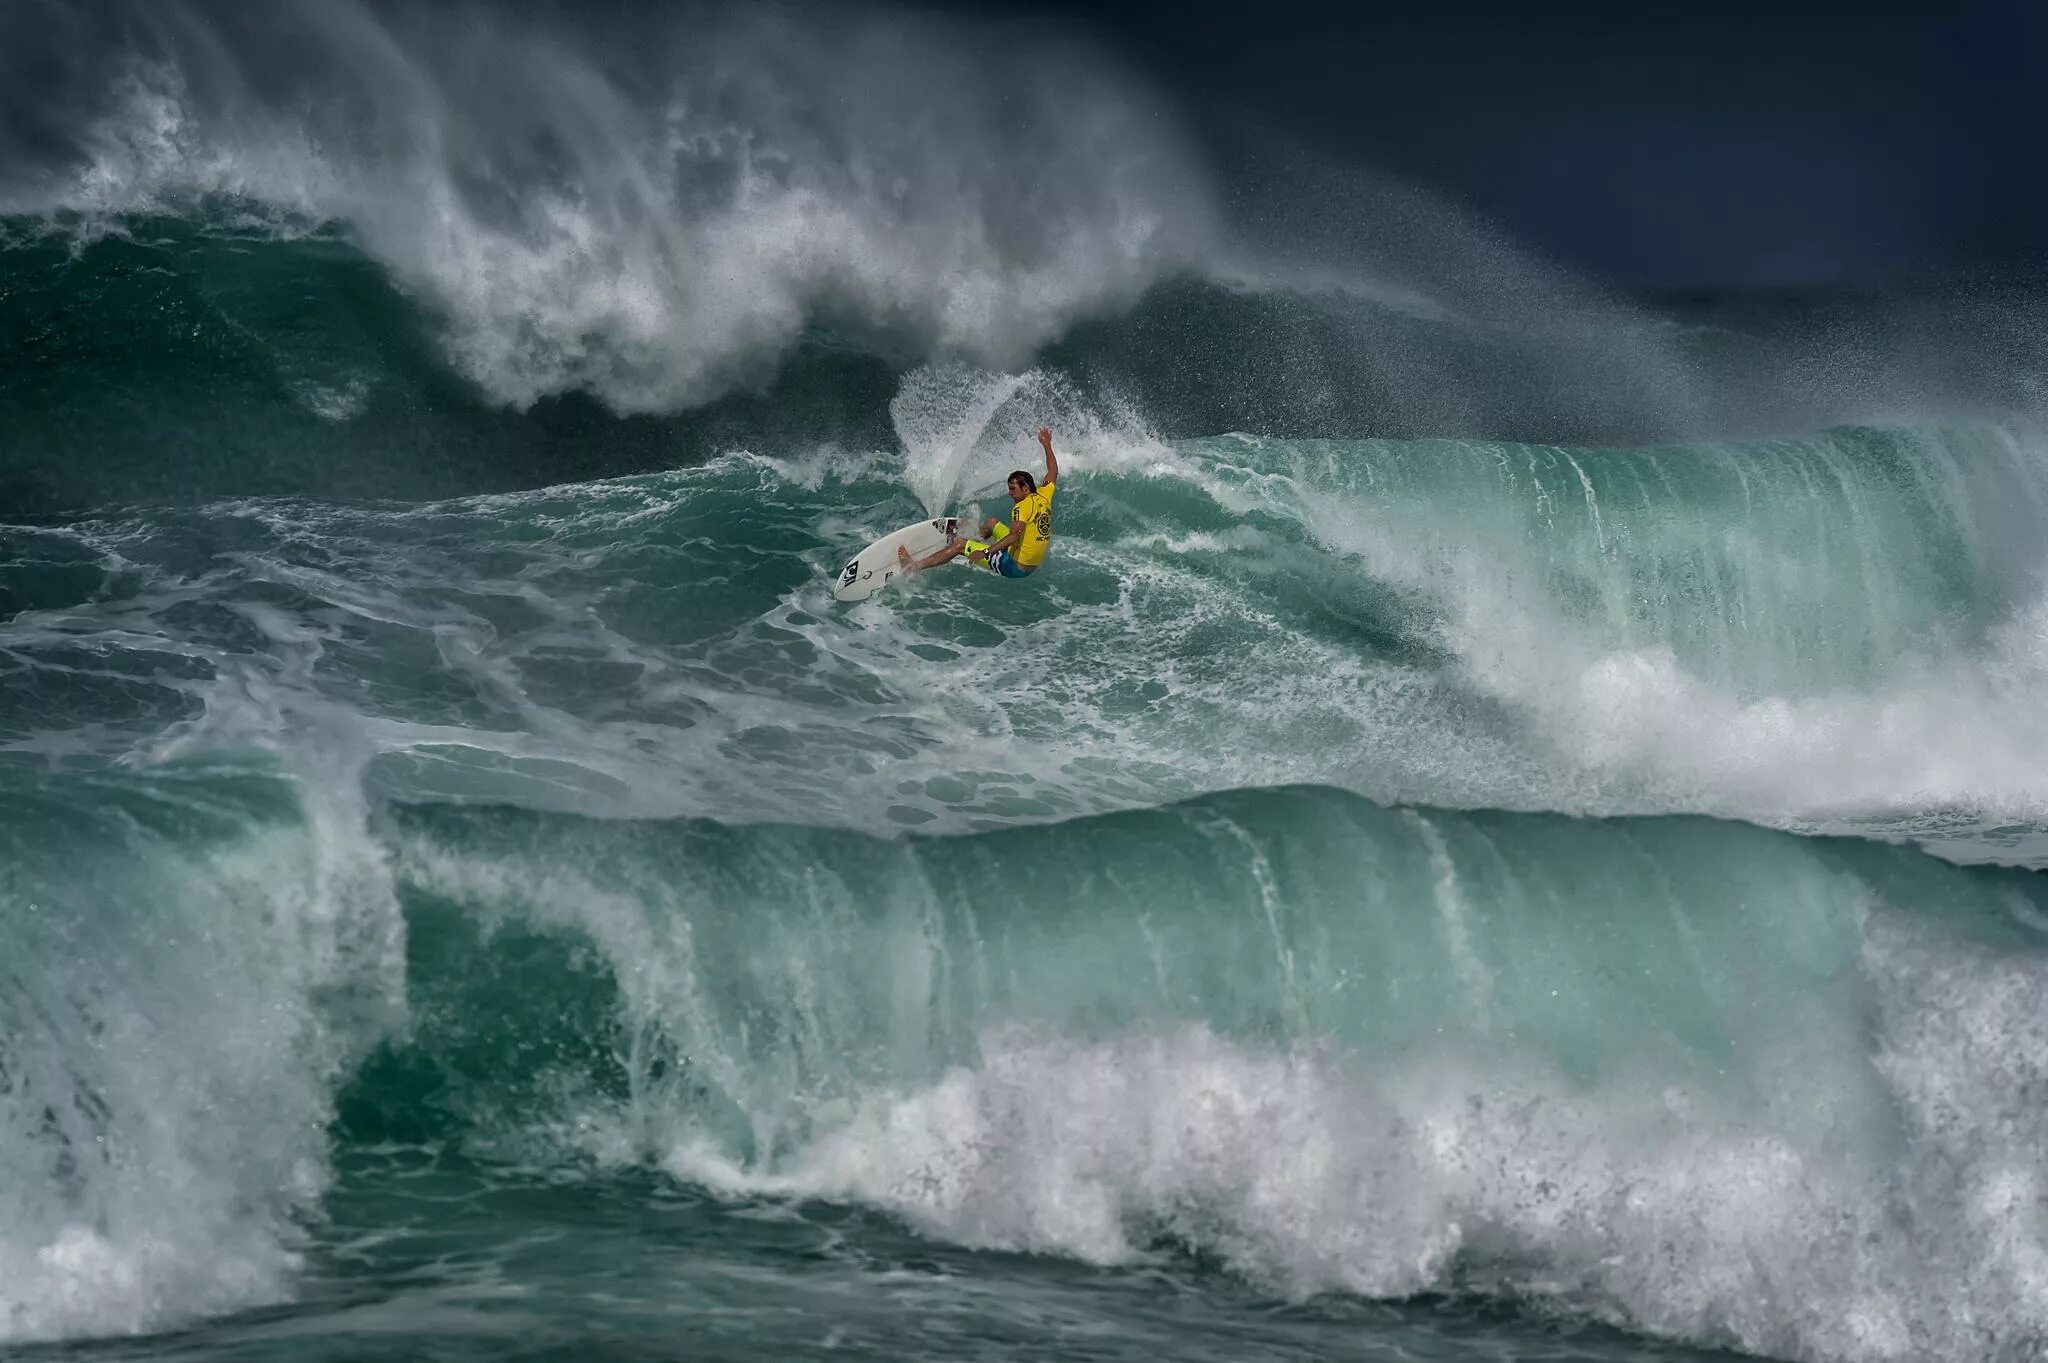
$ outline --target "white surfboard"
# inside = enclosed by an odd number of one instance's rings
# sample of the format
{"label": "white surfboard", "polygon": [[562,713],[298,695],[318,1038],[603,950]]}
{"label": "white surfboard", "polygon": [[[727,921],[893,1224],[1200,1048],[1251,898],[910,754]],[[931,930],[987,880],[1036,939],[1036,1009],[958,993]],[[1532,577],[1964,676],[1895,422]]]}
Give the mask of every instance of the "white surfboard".
{"label": "white surfboard", "polygon": [[959,519],[949,517],[916,522],[881,538],[866,547],[841,570],[834,591],[836,600],[847,602],[863,600],[876,590],[903,575],[897,553],[899,547],[907,550],[913,558],[920,558],[945,547],[951,537],[958,532]]}

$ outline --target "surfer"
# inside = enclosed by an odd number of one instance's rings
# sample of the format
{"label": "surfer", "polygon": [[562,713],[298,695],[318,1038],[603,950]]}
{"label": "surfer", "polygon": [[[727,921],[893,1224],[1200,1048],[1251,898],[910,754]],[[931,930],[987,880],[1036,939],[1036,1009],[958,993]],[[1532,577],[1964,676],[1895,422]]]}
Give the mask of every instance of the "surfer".
{"label": "surfer", "polygon": [[1008,476],[1007,489],[1013,501],[1011,525],[991,516],[981,522],[979,542],[953,536],[946,547],[915,561],[905,548],[898,548],[898,560],[905,572],[915,572],[943,564],[965,552],[971,560],[1009,578],[1027,577],[1044,562],[1052,531],[1051,505],[1059,472],[1050,429],[1041,427],[1036,435],[1045,457],[1044,481],[1038,484],[1027,470],[1016,470]]}

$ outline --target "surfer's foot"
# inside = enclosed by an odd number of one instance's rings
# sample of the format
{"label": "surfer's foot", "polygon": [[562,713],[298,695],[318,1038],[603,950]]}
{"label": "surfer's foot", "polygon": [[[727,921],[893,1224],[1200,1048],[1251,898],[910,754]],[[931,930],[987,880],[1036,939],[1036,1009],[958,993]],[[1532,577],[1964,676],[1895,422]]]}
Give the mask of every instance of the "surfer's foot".
{"label": "surfer's foot", "polygon": [[918,571],[918,566],[905,547],[899,545],[897,555],[900,567],[907,573]]}

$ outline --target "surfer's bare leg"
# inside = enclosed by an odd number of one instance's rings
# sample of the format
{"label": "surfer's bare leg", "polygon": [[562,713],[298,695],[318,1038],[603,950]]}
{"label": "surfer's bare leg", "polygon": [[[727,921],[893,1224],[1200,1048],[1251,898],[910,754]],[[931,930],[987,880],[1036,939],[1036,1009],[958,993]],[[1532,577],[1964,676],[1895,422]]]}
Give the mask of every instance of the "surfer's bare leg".
{"label": "surfer's bare leg", "polygon": [[916,572],[944,564],[960,554],[965,548],[965,541],[956,536],[951,539],[946,547],[936,551],[920,560],[914,560],[905,548],[898,546],[898,562],[904,572]]}
{"label": "surfer's bare leg", "polygon": [[[908,573],[942,565],[966,551],[967,542],[959,536],[952,536],[947,546],[921,559],[913,559],[906,549],[899,546],[898,561],[902,570]],[[994,517],[984,517],[981,523],[980,534],[984,542],[994,538],[997,527],[1003,523]],[[978,563],[987,561],[985,551],[976,551],[969,554],[972,560]]]}

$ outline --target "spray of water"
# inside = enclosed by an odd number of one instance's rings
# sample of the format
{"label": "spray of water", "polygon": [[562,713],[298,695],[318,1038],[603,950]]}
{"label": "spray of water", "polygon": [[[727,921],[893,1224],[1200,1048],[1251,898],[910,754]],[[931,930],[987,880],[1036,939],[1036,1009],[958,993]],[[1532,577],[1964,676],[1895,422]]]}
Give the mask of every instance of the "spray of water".
{"label": "spray of water", "polygon": [[[0,214],[93,217],[189,211],[209,199],[280,226],[338,223],[438,312],[456,366],[496,398],[519,405],[568,388],[588,388],[622,411],[673,410],[762,376],[809,327],[1013,366],[1079,316],[1126,303],[1161,274],[1202,253],[1209,218],[1195,165],[1131,76],[1058,35],[858,7],[803,11],[777,6],[624,15],[603,23],[343,3],[289,4],[224,26],[188,4],[118,9],[120,41],[88,50],[53,102],[74,107],[78,125],[0,178]],[[31,67],[40,43],[9,59]]]}

